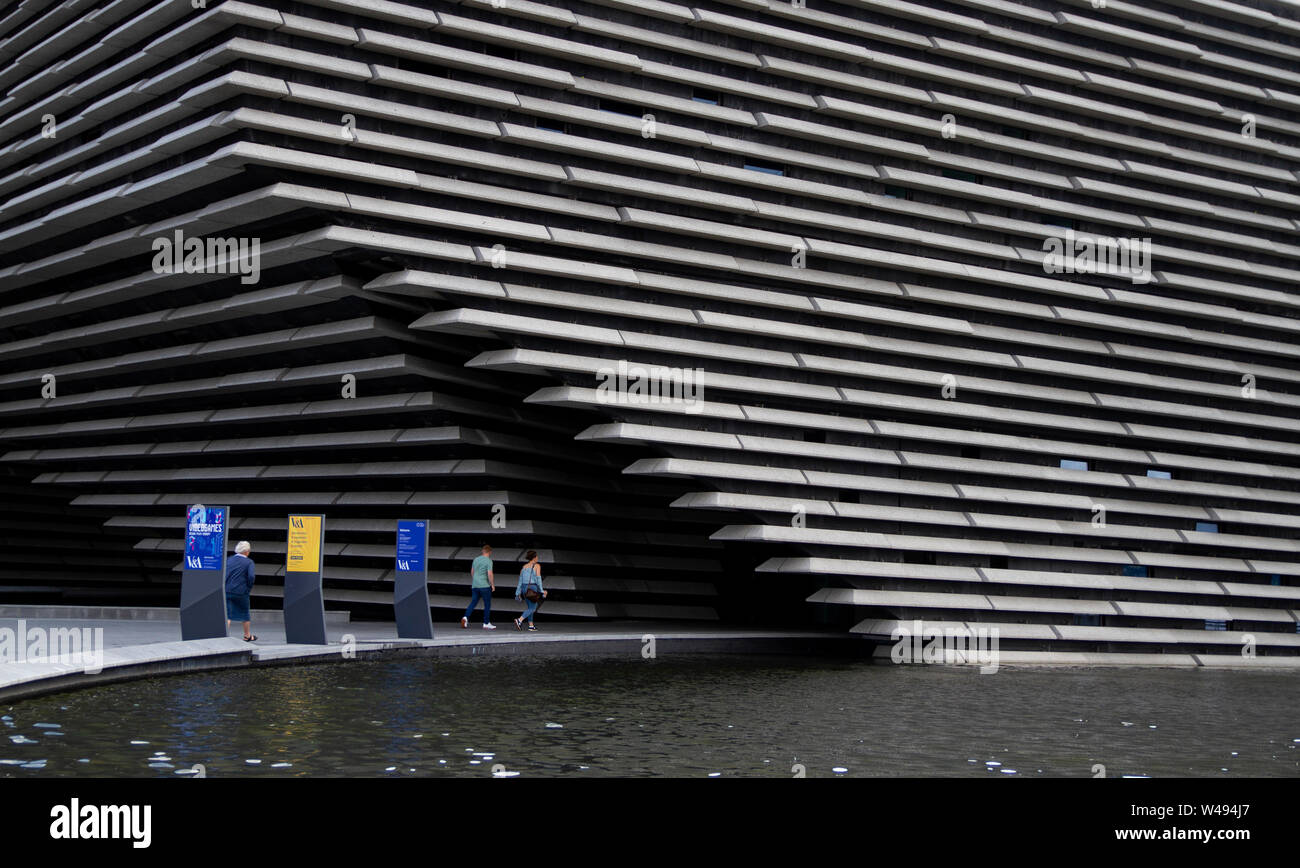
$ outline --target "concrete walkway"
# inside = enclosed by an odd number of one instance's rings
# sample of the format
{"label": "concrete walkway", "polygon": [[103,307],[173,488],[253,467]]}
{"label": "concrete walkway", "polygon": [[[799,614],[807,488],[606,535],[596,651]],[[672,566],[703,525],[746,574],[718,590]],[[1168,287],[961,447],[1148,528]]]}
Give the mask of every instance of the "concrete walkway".
{"label": "concrete walkway", "polygon": [[26,607],[0,606],[0,633],[21,637],[76,629],[98,653],[54,659],[47,656],[29,660],[11,650],[0,659],[0,701],[132,678],[233,667],[332,661],[371,655],[583,654],[588,653],[641,655],[653,643],[655,652],[762,653],[869,653],[869,643],[841,632],[785,631],[657,622],[562,623],[540,624],[537,633],[516,631],[509,616],[491,632],[474,623],[464,630],[458,622],[435,623],[433,640],[398,639],[393,622],[351,622],[347,613],[326,613],[328,646],[286,644],[281,612],[252,612],[256,642],[244,643],[239,625],[232,625],[230,638],[181,641],[179,618],[174,609],[37,606]]}

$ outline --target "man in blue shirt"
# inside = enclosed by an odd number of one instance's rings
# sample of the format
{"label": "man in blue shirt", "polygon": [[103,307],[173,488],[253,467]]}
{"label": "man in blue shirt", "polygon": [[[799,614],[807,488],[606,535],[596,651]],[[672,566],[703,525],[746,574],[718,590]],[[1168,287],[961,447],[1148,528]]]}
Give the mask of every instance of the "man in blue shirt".
{"label": "man in blue shirt", "polygon": [[497,629],[490,622],[491,594],[495,589],[491,546],[485,544],[482,548],[482,553],[474,559],[471,566],[472,594],[470,603],[461,620],[463,629],[468,627],[468,620],[481,598],[484,604],[484,616],[483,629]]}
{"label": "man in blue shirt", "polygon": [[228,559],[225,572],[225,586],[228,621],[227,625],[228,629],[232,621],[242,621],[244,640],[251,642],[258,638],[251,633],[251,613],[250,609],[251,589],[255,582],[255,570],[254,563],[249,556],[252,546],[246,541],[239,541],[235,548],[235,554]]}

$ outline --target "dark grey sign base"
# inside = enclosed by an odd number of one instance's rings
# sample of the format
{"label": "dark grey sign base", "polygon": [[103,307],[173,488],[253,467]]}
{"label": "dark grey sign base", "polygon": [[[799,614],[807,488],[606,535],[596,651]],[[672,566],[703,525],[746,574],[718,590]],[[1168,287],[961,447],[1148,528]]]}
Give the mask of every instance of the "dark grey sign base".
{"label": "dark grey sign base", "polygon": [[182,575],[180,614],[182,640],[220,638],[228,635],[226,619],[226,600],[224,586],[224,568],[215,570],[183,570]]}
{"label": "dark grey sign base", "polygon": [[394,604],[398,638],[421,639],[434,639],[427,583],[427,572],[397,572],[394,587]]}
{"label": "dark grey sign base", "polygon": [[284,590],[284,618],[286,643],[327,645],[321,573],[286,572]]}

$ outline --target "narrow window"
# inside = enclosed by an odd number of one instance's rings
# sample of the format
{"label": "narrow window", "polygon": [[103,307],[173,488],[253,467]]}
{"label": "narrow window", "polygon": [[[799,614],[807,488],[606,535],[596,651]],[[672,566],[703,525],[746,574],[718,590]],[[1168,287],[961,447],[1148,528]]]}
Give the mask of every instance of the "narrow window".
{"label": "narrow window", "polygon": [[606,112],[640,118],[645,114],[641,107],[627,103],[611,100],[601,99],[598,104],[599,109]]}
{"label": "narrow window", "polygon": [[768,174],[783,176],[787,173],[784,166],[780,165],[756,161],[749,161],[744,164],[744,168],[748,170],[762,172]]}
{"label": "narrow window", "polygon": [[949,169],[944,169],[942,172],[943,177],[966,182],[978,184],[982,184],[982,178],[976,174],[959,170]]}

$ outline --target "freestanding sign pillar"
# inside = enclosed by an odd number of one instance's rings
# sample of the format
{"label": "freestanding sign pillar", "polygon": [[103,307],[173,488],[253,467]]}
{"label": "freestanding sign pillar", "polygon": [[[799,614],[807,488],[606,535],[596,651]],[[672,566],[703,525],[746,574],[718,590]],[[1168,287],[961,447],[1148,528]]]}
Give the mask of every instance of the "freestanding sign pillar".
{"label": "freestanding sign pillar", "polygon": [[399,638],[433,639],[433,632],[427,583],[427,554],[428,524],[426,520],[399,520],[397,524],[394,590],[395,619]]}
{"label": "freestanding sign pillar", "polygon": [[322,580],[323,515],[288,515],[287,553],[284,590],[284,618],[286,643],[328,645],[325,626]]}
{"label": "freestanding sign pillar", "polygon": [[225,560],[229,514],[228,507],[197,504],[188,508],[187,513],[180,607],[182,640],[227,637],[225,587]]}

